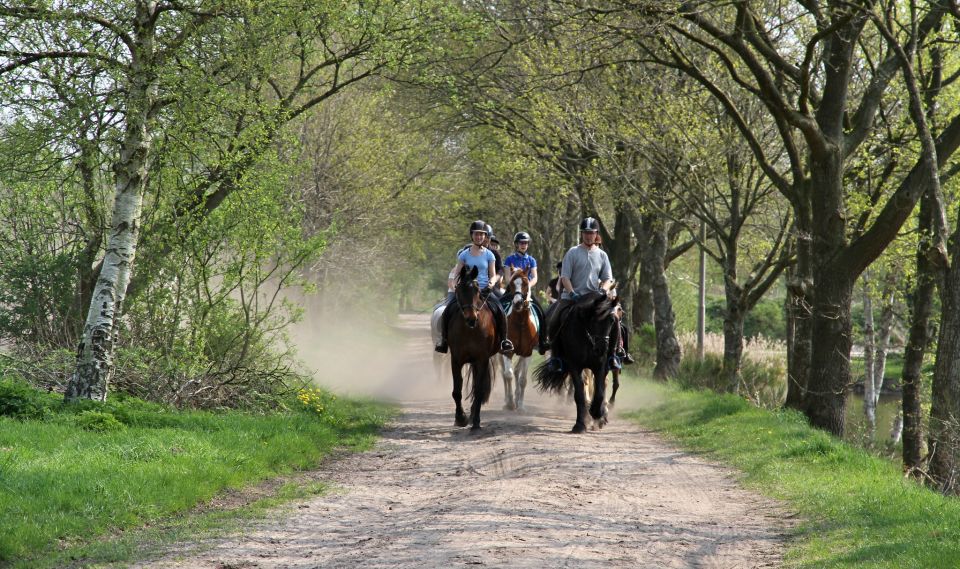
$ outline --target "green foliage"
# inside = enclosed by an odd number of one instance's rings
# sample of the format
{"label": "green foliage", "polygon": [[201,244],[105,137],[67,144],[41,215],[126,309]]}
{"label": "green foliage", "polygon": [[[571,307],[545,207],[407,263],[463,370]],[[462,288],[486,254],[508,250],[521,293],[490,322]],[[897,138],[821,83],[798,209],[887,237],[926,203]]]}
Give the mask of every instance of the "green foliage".
{"label": "green foliage", "polygon": [[[73,226],[77,221],[70,210],[74,196],[50,184],[36,183],[17,183],[11,188],[4,185],[0,176],[0,259],[0,328],[0,337],[9,341],[59,345],[72,343],[76,335],[80,310],[75,303],[75,291],[80,275],[80,253],[84,243]],[[8,149],[0,148],[0,154]]]}
{"label": "green foliage", "polygon": [[59,402],[59,398],[50,394],[37,390],[22,380],[5,378],[0,378],[0,417],[9,417],[17,419],[42,419],[50,413],[55,402]]}
{"label": "green foliage", "polygon": [[[760,336],[770,339],[786,340],[786,322],[782,302],[775,299],[765,299],[759,301],[744,319],[744,338],[748,339]],[[726,308],[724,299],[713,298],[708,300],[706,308],[707,320],[707,332],[723,334],[723,319]]]}
{"label": "green foliage", "polygon": [[[57,567],[72,565],[96,565],[107,559],[79,558],[74,546],[102,540],[179,515],[225,490],[241,488],[278,475],[313,466],[333,449],[366,449],[391,411],[373,402],[333,397],[330,393],[314,390],[324,400],[324,414],[283,410],[275,413],[177,411],[168,407],[125,396],[110,395],[106,403],[84,401],[67,405],[51,402],[41,420],[0,417],[0,478],[4,482],[0,510],[4,531],[0,533],[0,566]],[[43,399],[47,393],[24,394],[22,385],[15,391],[28,399]],[[295,409],[300,404],[292,397],[284,402],[284,409]],[[104,554],[116,562],[117,550]],[[0,389],[6,389],[8,381],[2,380]],[[125,555],[140,549],[132,546]]]}
{"label": "green foliage", "polygon": [[101,433],[119,431],[124,429],[124,425],[112,414],[108,412],[92,411],[82,411],[77,417],[77,426],[83,429]]}

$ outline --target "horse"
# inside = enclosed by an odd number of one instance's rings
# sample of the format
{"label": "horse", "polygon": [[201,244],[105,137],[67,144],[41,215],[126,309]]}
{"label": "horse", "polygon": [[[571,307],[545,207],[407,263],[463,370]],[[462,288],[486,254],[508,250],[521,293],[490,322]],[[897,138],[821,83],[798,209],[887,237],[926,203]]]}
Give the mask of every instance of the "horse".
{"label": "horse", "polygon": [[[511,302],[506,310],[507,320],[507,335],[515,347],[513,356],[502,356],[505,397],[505,409],[511,410],[524,411],[524,396],[530,359],[538,343],[539,336],[537,323],[532,313],[529,282],[526,270],[519,270],[513,274],[505,296]],[[513,365],[513,357],[517,357],[517,364]]]}
{"label": "horse", "polygon": [[588,414],[584,370],[590,370],[594,379],[592,396],[589,403],[589,414],[594,420],[598,428],[602,428],[608,421],[609,403],[606,399],[606,382],[610,362],[616,348],[619,323],[615,309],[619,300],[603,294],[592,293],[583,296],[567,308],[564,314],[555,314],[554,317],[562,318],[556,338],[551,338],[551,344],[560,348],[556,352],[562,354],[563,366],[560,370],[551,369],[546,361],[535,369],[535,380],[540,390],[562,393],[566,386],[568,376],[572,382],[574,399],[577,407],[577,418],[572,430],[573,434],[586,432]]}
{"label": "horse", "polygon": [[486,299],[481,293],[477,279],[478,271],[476,267],[469,269],[465,265],[459,273],[455,289],[456,310],[450,316],[448,327],[448,342],[453,383],[452,395],[456,405],[455,416],[455,425],[462,427],[469,424],[462,405],[463,375],[463,366],[469,364],[472,378],[471,409],[472,430],[480,430],[480,412],[482,404],[487,402],[492,391],[492,378],[490,366],[491,357],[498,353],[499,349],[493,311],[486,303]]}

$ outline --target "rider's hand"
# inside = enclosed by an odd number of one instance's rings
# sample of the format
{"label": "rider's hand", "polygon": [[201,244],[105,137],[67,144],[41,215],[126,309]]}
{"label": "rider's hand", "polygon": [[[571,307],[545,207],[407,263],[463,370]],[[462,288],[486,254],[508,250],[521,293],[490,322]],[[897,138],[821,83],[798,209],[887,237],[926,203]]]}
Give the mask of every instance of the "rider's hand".
{"label": "rider's hand", "polygon": [[578,299],[582,296],[580,294],[576,292],[572,292],[570,295],[571,300],[575,300],[573,301],[580,300]]}

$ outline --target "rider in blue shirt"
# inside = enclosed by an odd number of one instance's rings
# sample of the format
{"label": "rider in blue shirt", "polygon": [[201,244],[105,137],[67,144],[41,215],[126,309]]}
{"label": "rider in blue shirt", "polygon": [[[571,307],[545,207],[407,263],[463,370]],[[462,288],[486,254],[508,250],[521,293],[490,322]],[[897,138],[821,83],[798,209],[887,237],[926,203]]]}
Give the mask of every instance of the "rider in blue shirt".
{"label": "rider in blue shirt", "polygon": [[[469,229],[472,241],[472,245],[458,251],[458,262],[450,273],[448,279],[448,290],[453,291],[455,287],[455,280],[462,267],[466,266],[478,268],[477,282],[481,290],[486,292],[485,301],[493,313],[497,337],[500,342],[500,349],[503,354],[510,354],[513,350],[513,344],[506,337],[506,317],[499,302],[490,292],[490,288],[494,286],[499,278],[495,269],[495,258],[492,252],[483,245],[489,238],[488,226],[481,219],[472,223]],[[455,303],[455,293],[449,292],[446,302],[446,306],[441,318],[441,342],[434,347],[437,352],[444,353],[448,352],[447,335],[450,317],[453,313],[452,307]]]}
{"label": "rider in blue shirt", "polygon": [[[504,261],[504,280],[507,284],[512,280],[514,271],[525,270],[531,291],[538,281],[537,260],[527,252],[531,239],[529,233],[522,231],[515,234],[514,239],[515,252],[507,257]],[[541,333],[538,334],[538,352],[543,355],[548,348],[545,341],[546,329],[543,309],[537,301],[535,296],[531,296],[532,304],[538,320]]]}

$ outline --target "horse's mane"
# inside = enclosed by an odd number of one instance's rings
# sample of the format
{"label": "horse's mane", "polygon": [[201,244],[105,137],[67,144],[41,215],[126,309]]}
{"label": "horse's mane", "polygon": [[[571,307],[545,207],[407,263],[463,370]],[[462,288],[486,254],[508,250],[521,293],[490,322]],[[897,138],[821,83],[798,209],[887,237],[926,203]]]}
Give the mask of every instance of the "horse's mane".
{"label": "horse's mane", "polygon": [[592,293],[578,300],[571,311],[571,317],[578,317],[584,320],[601,320],[611,314],[619,299],[611,298],[604,294],[598,301],[598,293]]}

